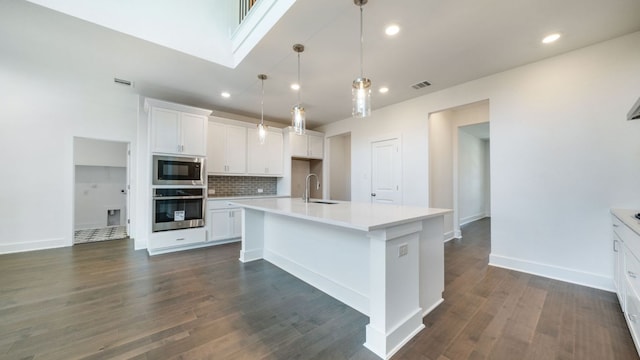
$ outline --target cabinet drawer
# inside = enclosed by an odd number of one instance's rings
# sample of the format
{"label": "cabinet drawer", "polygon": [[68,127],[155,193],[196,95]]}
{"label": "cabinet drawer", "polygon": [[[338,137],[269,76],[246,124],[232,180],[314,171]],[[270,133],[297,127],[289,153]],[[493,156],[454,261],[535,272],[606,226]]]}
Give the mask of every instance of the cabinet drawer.
{"label": "cabinet drawer", "polygon": [[631,251],[635,256],[640,256],[640,235],[637,234],[627,226],[622,223],[617,217],[613,216],[612,221],[614,231],[625,244]]}
{"label": "cabinet drawer", "polygon": [[636,293],[640,294],[640,262],[628,248],[625,243],[623,247],[624,255],[624,276],[631,287]]}
{"label": "cabinet drawer", "polygon": [[[638,336],[640,333],[640,300],[637,295],[634,291],[628,290],[626,296],[626,305],[627,311],[625,314],[626,320],[636,347],[638,347]],[[626,284],[629,286],[631,284]]]}
{"label": "cabinet drawer", "polygon": [[192,244],[201,243],[206,241],[206,232],[204,228],[198,228],[196,229],[176,230],[153,233],[150,237],[148,247],[151,249],[159,249],[184,246]]}

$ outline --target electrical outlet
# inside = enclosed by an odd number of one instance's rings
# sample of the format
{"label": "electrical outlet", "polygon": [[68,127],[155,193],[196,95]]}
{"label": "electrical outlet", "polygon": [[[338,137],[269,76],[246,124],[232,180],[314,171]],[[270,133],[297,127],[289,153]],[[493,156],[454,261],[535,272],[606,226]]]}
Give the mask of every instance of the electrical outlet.
{"label": "electrical outlet", "polygon": [[208,194],[211,195],[215,195],[215,189],[211,188],[208,189]]}
{"label": "electrical outlet", "polygon": [[257,190],[258,193],[263,193],[263,189],[260,188],[258,189]]}
{"label": "electrical outlet", "polygon": [[398,257],[406,256],[408,253],[408,244],[403,244],[398,247]]}

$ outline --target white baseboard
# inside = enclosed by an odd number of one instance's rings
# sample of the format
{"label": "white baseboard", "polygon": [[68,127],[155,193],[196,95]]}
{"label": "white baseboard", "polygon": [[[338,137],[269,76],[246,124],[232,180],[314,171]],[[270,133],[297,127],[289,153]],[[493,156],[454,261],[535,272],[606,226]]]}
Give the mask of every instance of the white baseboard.
{"label": "white baseboard", "polygon": [[462,238],[462,234],[460,229],[456,229],[458,230],[454,230],[453,238],[460,239]]}
{"label": "white baseboard", "polygon": [[447,242],[454,239],[455,238],[453,230],[448,232],[444,233],[443,239],[444,237],[444,242]]}
{"label": "white baseboard", "polygon": [[488,216],[484,213],[480,213],[474,215],[463,218],[460,219],[460,226],[465,225],[474,221],[480,220],[481,219],[486,217]]}
{"label": "white baseboard", "polygon": [[498,255],[490,254],[489,265],[517,271],[575,284],[581,285],[606,291],[615,292],[614,284],[612,278],[597,274],[580,271],[573,269],[519,259]]}
{"label": "white baseboard", "polygon": [[58,238],[54,239],[47,239],[27,242],[15,243],[4,244],[0,244],[0,254],[5,254],[23,252],[57,248],[71,246],[72,244],[67,240],[63,238]]}
{"label": "white baseboard", "polygon": [[264,251],[264,259],[275,265],[296,277],[342,302],[367,316],[369,313],[369,298],[364,294],[362,294],[346,285],[307,268],[307,267],[292,260],[282,255],[266,249]]}

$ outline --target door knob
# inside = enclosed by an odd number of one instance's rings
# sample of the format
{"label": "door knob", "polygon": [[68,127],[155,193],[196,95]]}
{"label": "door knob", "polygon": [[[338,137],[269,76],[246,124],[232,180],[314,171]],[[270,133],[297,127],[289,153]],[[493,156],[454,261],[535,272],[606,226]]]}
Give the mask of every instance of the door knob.
{"label": "door knob", "polygon": [[376,193],[371,193],[371,196],[375,197],[376,195]]}

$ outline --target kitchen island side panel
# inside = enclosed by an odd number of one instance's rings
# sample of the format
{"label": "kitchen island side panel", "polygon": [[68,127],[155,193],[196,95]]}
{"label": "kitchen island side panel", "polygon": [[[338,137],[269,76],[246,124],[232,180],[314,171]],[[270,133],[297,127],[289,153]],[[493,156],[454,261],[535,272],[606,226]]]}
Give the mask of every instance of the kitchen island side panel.
{"label": "kitchen island side panel", "polygon": [[264,259],[272,263],[317,288],[327,293],[364,314],[369,315],[369,240],[366,236],[366,232],[270,213],[264,213]]}

